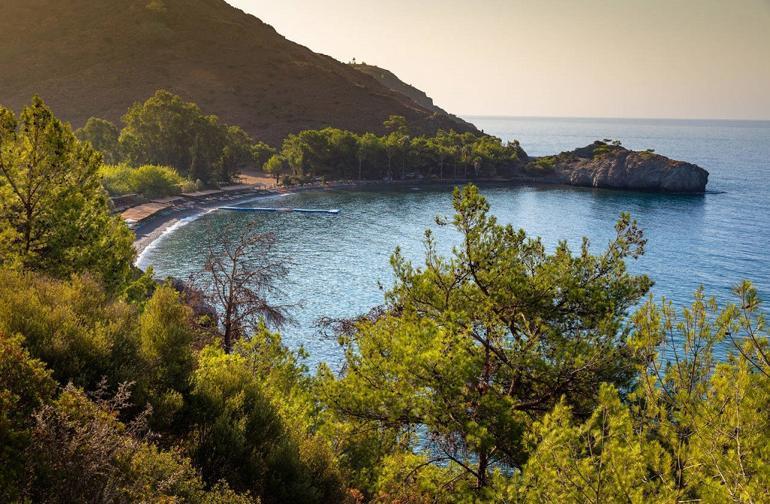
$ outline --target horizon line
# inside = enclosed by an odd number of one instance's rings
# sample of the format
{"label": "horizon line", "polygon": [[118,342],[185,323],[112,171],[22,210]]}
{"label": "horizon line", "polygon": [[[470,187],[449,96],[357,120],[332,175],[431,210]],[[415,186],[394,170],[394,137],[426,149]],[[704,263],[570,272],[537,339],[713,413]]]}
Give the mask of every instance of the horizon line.
{"label": "horizon line", "polygon": [[697,117],[692,118],[660,117],[635,117],[603,116],[569,116],[547,115],[517,115],[513,114],[509,115],[503,114],[452,114],[464,119],[548,119],[552,120],[556,119],[579,120],[623,120],[646,121],[684,121],[717,122],[742,122],[765,123],[770,123],[770,117],[763,119],[751,119],[745,118],[741,119],[731,118],[719,118]]}

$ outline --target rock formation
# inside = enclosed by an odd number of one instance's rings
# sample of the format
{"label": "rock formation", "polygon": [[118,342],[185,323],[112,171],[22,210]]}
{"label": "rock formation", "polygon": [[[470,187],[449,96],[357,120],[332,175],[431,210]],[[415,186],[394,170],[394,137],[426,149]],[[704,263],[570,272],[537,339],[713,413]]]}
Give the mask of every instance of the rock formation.
{"label": "rock formation", "polygon": [[523,170],[527,177],[540,179],[545,182],[566,184],[577,186],[662,192],[703,193],[707,185],[709,173],[699,166],[685,162],[673,160],[650,151],[633,151],[618,145],[598,141],[588,146],[554,156],[543,157],[532,160]]}

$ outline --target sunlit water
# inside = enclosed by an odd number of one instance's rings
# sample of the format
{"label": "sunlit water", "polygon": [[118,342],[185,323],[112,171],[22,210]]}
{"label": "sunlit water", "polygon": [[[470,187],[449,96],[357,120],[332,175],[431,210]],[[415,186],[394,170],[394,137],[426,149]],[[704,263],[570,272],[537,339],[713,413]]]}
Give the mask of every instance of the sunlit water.
{"label": "sunlit water", "polygon": [[[770,205],[770,122],[647,121],[627,120],[571,120],[516,118],[470,118],[478,127],[507,140],[517,138],[531,155],[542,155],[585,145],[598,138],[618,138],[628,147],[639,149],[654,148],[658,153],[699,164],[710,171],[709,195],[663,195],[573,188],[486,186],[482,188],[499,220],[523,228],[532,235],[539,235],[551,248],[562,238],[577,248],[582,236],[588,236],[598,252],[613,235],[613,224],[621,212],[630,211],[643,227],[649,240],[646,256],[631,266],[634,271],[649,274],[656,282],[653,292],[678,304],[688,303],[699,284],[722,301],[731,299],[730,288],[745,277],[753,280],[765,299],[770,300]],[[436,229],[434,216],[451,214],[451,187],[414,188],[309,192],[260,199],[255,206],[340,209],[339,215],[306,215],[291,213],[238,213],[219,211],[206,214],[165,236],[141,258],[140,266],[153,265],[158,276],[184,277],[200,268],[209,232],[227,222],[245,223],[256,218],[261,230],[275,233],[279,241],[278,251],[294,263],[284,289],[286,302],[300,305],[291,310],[297,324],[284,329],[286,343],[292,346],[303,345],[310,353],[310,365],[324,360],[336,368],[341,356],[336,341],[320,337],[315,323],[320,317],[348,317],[363,313],[384,300],[380,285],[387,287],[393,282],[388,259],[398,245],[407,257],[419,261],[423,254],[423,230],[434,227],[441,249],[447,252],[458,237],[450,229]]]}

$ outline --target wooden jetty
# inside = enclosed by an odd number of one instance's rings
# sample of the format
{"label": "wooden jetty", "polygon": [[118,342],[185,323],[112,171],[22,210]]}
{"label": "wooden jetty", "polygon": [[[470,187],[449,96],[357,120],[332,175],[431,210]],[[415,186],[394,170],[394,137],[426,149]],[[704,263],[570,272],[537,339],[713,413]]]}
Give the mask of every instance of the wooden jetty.
{"label": "wooden jetty", "polygon": [[268,207],[247,207],[227,206],[219,207],[220,210],[243,212],[276,212],[317,214],[330,214],[334,215],[339,214],[340,210],[338,209],[316,209],[294,208]]}

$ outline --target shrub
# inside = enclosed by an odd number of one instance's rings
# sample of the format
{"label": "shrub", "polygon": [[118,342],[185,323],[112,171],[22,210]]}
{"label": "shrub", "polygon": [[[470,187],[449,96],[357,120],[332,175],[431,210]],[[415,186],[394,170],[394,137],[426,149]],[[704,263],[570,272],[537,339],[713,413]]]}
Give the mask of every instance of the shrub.
{"label": "shrub", "polygon": [[115,196],[129,194],[134,192],[132,185],[131,174],[133,169],[126,165],[123,164],[119,165],[104,165],[100,168],[99,173],[102,178],[102,184],[110,195]]}
{"label": "shrub", "polygon": [[19,273],[0,270],[0,332],[24,335],[26,347],[34,357],[45,361],[53,372],[53,376],[63,384],[72,381],[77,385],[92,389],[106,376],[111,385],[141,377],[136,368],[137,354],[136,318],[134,309],[125,303],[112,301],[101,285],[90,277],[73,277],[70,282],[64,282],[29,273]]}
{"label": "shrub", "polygon": [[23,478],[27,461],[25,455],[30,440],[31,428],[33,424],[32,415],[35,410],[50,400],[55,390],[55,384],[44,364],[30,356],[27,350],[23,348],[23,337],[8,337],[0,330],[0,469],[0,502],[17,502],[20,490],[19,485]]}
{"label": "shrub", "polygon": [[160,450],[147,440],[145,418],[142,414],[132,422],[124,423],[119,420],[119,414],[127,405],[128,395],[125,388],[121,388],[115,397],[108,400],[98,397],[93,401],[81,390],[70,385],[66,387],[58,399],[34,413],[35,424],[32,434],[32,451],[38,456],[28,468],[25,496],[32,502],[229,502],[238,503],[257,502],[245,495],[236,494],[223,484],[214,485],[208,492],[200,476],[189,460],[177,452]]}
{"label": "shrub", "polygon": [[133,185],[136,192],[146,197],[163,197],[180,193],[184,179],[172,168],[163,166],[151,165],[144,165],[134,170],[132,174]]}
{"label": "shrub", "polygon": [[144,165],[138,168],[132,168],[126,165],[105,165],[100,170],[104,187],[112,195],[121,195],[136,193],[148,198],[155,198],[173,195],[198,185],[186,180],[179,175],[177,171],[170,167],[155,165]]}
{"label": "shrub", "polygon": [[528,164],[524,169],[527,174],[534,176],[542,176],[553,173],[555,170],[556,160],[557,160],[556,156],[544,156]]}

